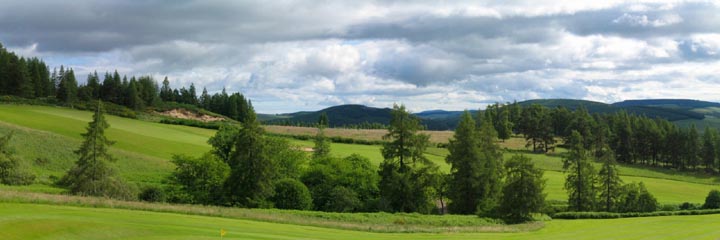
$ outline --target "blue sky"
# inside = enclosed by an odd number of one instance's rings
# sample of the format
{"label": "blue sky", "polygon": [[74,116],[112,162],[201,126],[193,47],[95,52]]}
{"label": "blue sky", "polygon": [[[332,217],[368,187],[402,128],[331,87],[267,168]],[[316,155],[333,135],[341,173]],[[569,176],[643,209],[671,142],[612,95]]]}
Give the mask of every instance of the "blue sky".
{"label": "blue sky", "polygon": [[251,98],[259,112],[273,113],[315,110],[334,105],[351,103],[382,107],[404,102],[412,111],[435,109],[455,110],[484,108],[488,103],[541,98],[573,98],[607,102],[646,98],[686,98],[720,102],[720,1],[666,0],[608,1],[484,0],[462,1],[131,1],[0,1],[0,41],[5,47],[22,55],[43,57],[51,66],[65,65],[74,68],[82,82],[89,71],[117,71],[129,75],[153,75],[158,82],[167,75],[175,87],[194,84],[215,93],[224,87],[231,91],[240,91]]}

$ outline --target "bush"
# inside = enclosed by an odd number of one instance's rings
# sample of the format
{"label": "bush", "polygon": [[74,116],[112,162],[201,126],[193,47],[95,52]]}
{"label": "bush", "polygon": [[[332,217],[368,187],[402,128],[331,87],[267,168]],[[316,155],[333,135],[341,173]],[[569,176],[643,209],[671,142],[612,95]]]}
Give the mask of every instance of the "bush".
{"label": "bush", "polygon": [[350,189],[346,188],[342,186],[337,186],[332,189],[328,195],[328,198],[324,210],[334,212],[354,212],[362,207],[362,203],[358,197],[358,194]]}
{"label": "bush", "polygon": [[707,209],[705,210],[692,210],[670,211],[644,212],[610,213],[612,212],[566,212],[558,213],[552,216],[555,219],[605,219],[620,218],[643,217],[665,216],[686,215],[699,215],[716,214],[720,214],[720,209]]}
{"label": "bush", "polygon": [[301,182],[297,180],[293,179],[286,178],[278,181],[274,184],[275,190],[275,195],[271,199],[277,208],[284,209],[288,209],[309,210],[312,206],[312,199],[309,191],[307,187]]}
{"label": "bush", "polygon": [[706,198],[705,202],[703,206],[703,209],[716,209],[720,208],[720,191],[716,190],[711,190]]}
{"label": "bush", "polygon": [[680,210],[693,210],[700,209],[700,207],[699,205],[687,202],[685,202],[679,205],[679,207]]}
{"label": "bush", "polygon": [[223,184],[230,174],[230,167],[224,162],[212,154],[208,153],[198,158],[179,155],[173,156],[171,162],[175,164],[176,168],[168,179],[171,185],[167,190],[170,202],[183,203],[210,204],[220,204],[223,198],[222,193]]}
{"label": "bush", "polygon": [[164,202],[165,200],[165,194],[163,190],[157,187],[148,187],[139,194],[139,199],[143,201],[150,202]]}

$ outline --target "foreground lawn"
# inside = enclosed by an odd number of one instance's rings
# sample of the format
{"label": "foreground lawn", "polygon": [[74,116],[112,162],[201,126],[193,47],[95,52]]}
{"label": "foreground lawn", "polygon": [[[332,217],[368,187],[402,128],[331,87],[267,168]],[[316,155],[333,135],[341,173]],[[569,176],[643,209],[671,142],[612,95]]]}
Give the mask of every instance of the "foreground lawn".
{"label": "foreground lawn", "polygon": [[0,203],[0,239],[219,239],[219,229],[226,229],[228,233],[223,239],[410,239],[713,239],[720,235],[720,229],[715,225],[720,219],[720,215],[681,216],[637,218],[602,220],[554,220],[546,223],[546,227],[537,231],[514,233],[375,233],[335,229],[224,218],[118,209],[92,208],[14,203]]}

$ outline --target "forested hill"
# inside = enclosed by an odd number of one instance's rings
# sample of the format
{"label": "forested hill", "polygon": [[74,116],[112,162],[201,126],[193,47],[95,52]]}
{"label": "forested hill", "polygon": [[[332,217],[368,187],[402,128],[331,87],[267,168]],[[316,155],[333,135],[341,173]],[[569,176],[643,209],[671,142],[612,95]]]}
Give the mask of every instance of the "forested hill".
{"label": "forested hill", "polygon": [[[581,106],[585,107],[590,113],[613,113],[621,111],[625,111],[631,114],[642,115],[652,118],[661,118],[673,121],[693,120],[698,121],[708,116],[720,117],[720,103],[693,100],[677,99],[661,99],[631,100],[610,104],[585,100],[563,99],[537,99],[518,102],[520,106],[528,106],[536,104],[550,108],[563,107],[573,110]],[[316,111],[310,111],[282,114],[262,114],[258,116],[267,124],[311,126],[316,123],[321,113],[325,112],[330,120],[330,127],[346,127],[379,128],[388,123],[390,119],[390,108],[376,108],[359,105],[340,105]],[[421,119],[423,124],[430,130],[445,130],[454,129],[458,122],[461,111],[432,110],[413,114]],[[471,113],[476,114],[474,109]]]}

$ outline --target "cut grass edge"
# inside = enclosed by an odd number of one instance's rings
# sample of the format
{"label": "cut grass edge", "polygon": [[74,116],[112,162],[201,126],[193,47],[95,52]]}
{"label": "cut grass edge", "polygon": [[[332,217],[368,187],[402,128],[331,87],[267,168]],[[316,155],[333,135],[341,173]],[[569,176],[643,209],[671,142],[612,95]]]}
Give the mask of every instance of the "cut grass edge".
{"label": "cut grass edge", "polygon": [[107,208],[196,215],[277,223],[369,232],[386,233],[508,233],[527,232],[539,230],[545,226],[544,222],[537,221],[528,223],[508,225],[494,222],[474,216],[446,215],[429,215],[396,213],[334,213],[311,211],[268,209],[254,209],[214,206],[124,201],[98,197],[93,197],[0,190],[0,202],[9,203],[41,204],[96,208]]}

